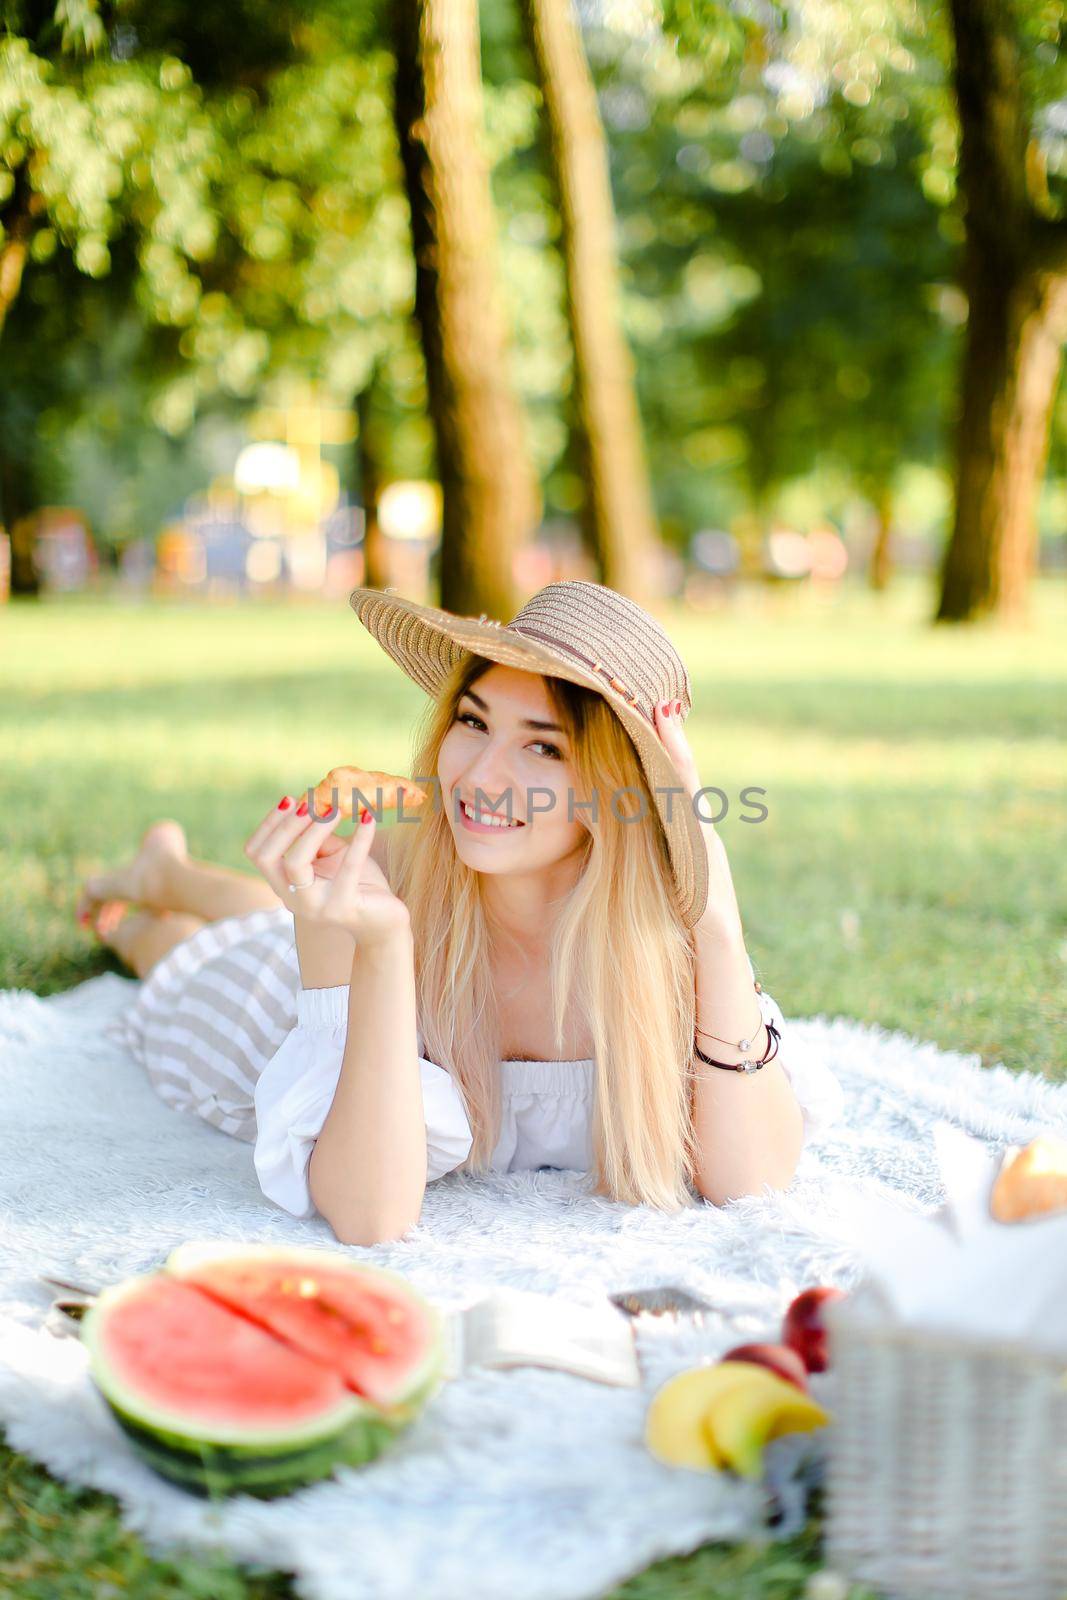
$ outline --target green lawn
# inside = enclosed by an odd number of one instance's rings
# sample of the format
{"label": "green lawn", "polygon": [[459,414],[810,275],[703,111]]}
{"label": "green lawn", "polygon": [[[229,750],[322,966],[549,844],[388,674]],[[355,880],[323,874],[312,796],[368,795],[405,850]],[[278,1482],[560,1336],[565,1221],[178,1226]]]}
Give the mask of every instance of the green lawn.
{"label": "green lawn", "polygon": [[[750,954],[787,1015],[843,1014],[1062,1080],[1067,917],[1064,891],[1067,687],[1067,592],[1046,579],[1029,629],[930,629],[926,586],[903,578],[888,596],[746,592],[729,613],[664,617],[693,677],[694,710],[687,727],[704,783],[725,790],[731,809],[719,826],[733,866]],[[0,794],[10,819],[0,838],[0,986],[55,992],[116,964],[72,920],[77,885],[90,870],[126,855],[151,820],[172,815],[185,824],[193,853],[247,868],[241,844],[266,808],[343,761],[403,771],[412,717],[425,699],[369,638],[343,602],[333,606],[149,604],[88,598],[0,609],[3,742]],[[110,1497],[65,1488],[19,1455],[0,1450],[6,1493],[0,1512],[0,1594],[31,1600],[124,1595],[245,1600],[291,1593],[285,1578],[213,1562],[155,1562],[121,1525]],[[769,1548],[710,1546],[688,1558],[660,1563],[616,1593],[627,1600],[722,1596],[759,1600],[799,1595],[818,1564],[818,1517],[798,1539]],[[767,821],[745,823],[744,788],[762,788]]]}

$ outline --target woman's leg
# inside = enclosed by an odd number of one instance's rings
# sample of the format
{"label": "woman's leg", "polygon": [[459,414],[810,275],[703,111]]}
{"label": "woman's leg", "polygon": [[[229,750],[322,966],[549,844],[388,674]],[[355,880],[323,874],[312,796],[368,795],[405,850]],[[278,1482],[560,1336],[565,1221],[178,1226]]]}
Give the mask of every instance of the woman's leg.
{"label": "woman's leg", "polygon": [[158,913],[148,910],[127,910],[121,917],[107,916],[110,906],[106,906],[98,921],[97,931],[102,942],[115,951],[119,958],[142,980],[155,964],[177,944],[206,925],[204,920],[194,916],[178,913]]}
{"label": "woman's leg", "polygon": [[245,872],[207,861],[187,857],[168,861],[153,905],[198,917],[205,921],[216,921],[229,916],[266,908],[277,908],[283,903],[264,879],[251,872]]}
{"label": "woman's leg", "polygon": [[95,914],[105,900],[126,900],[154,911],[173,911],[208,921],[265,908],[272,909],[283,904],[270,886],[260,876],[189,856],[184,831],[179,823],[167,819],[152,825],[145,833],[136,856],[126,864],[88,879],[76,909],[82,922]]}

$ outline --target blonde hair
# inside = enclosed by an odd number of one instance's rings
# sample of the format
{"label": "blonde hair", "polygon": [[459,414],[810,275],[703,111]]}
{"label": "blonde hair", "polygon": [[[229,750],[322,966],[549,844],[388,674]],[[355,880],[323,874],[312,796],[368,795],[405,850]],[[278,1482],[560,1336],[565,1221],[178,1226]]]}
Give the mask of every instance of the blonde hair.
{"label": "blonde hair", "polygon": [[[548,675],[542,679],[570,742],[576,805],[598,791],[596,816],[589,807],[575,812],[590,830],[584,866],[557,919],[551,958],[551,989],[557,1054],[563,1052],[564,1022],[572,1006],[581,1008],[594,1041],[595,1083],[592,1147],[596,1193],[620,1201],[674,1211],[693,1204],[692,1046],[695,1035],[694,945],[675,904],[666,840],[638,755],[622,724],[599,693]],[[417,1004],[423,1054],[449,1071],[463,1092],[475,1142],[461,1170],[486,1171],[500,1130],[499,1021],[488,959],[492,944],[480,875],[459,858],[439,788],[417,822],[390,830],[387,872],[392,889],[407,905],[413,929]],[[487,658],[466,653],[451,672],[417,732],[412,777],[430,779],[438,773],[438,756],[463,692],[496,664]],[[612,793],[639,792],[644,820],[621,821],[613,812]],[[616,801],[625,816],[636,807]]]}

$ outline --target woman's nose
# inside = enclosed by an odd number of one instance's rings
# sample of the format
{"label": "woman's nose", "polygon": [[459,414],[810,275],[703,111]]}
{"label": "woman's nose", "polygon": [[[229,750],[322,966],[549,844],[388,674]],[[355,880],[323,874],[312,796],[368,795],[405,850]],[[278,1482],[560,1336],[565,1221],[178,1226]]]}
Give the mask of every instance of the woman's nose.
{"label": "woman's nose", "polygon": [[490,752],[483,752],[466,770],[464,776],[465,791],[473,798],[477,789],[481,789],[490,801],[495,801],[503,794],[507,793],[511,786],[511,777],[506,764]]}

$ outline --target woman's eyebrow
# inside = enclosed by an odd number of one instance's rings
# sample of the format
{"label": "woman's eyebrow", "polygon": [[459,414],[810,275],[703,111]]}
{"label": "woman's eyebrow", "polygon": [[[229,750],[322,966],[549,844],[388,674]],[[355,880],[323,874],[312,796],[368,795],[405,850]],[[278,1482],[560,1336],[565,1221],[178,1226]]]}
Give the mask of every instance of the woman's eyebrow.
{"label": "woman's eyebrow", "polygon": [[[540,731],[553,731],[564,734],[564,729],[555,723],[530,719],[524,719],[520,725],[525,728]],[[487,703],[471,690],[466,690],[461,698],[466,697],[473,701],[480,710],[486,711],[490,709]]]}

